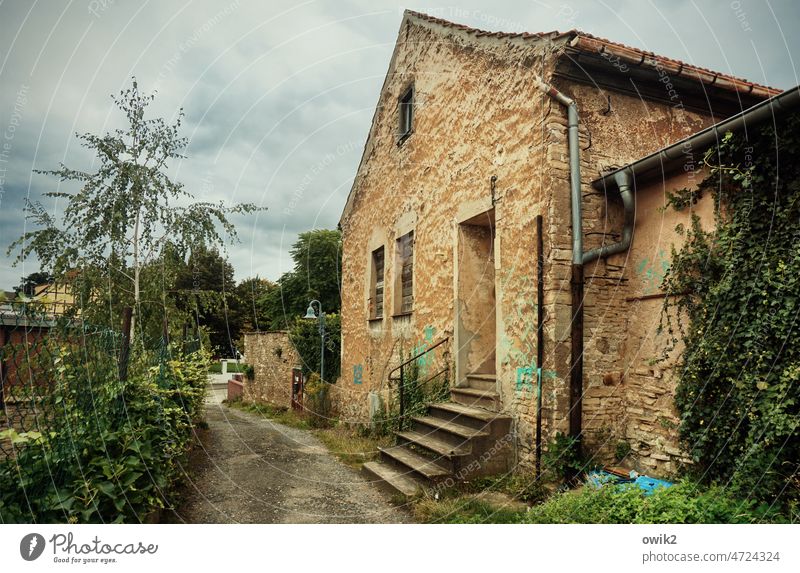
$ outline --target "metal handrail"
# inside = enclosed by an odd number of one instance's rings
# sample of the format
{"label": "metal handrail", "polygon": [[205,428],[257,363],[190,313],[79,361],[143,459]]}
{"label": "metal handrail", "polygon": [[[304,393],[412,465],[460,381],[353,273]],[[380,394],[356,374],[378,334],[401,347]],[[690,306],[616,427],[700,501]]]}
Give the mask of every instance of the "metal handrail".
{"label": "metal handrail", "polygon": [[[389,382],[395,381],[399,381],[399,429],[402,430],[405,410],[404,397],[405,388],[404,371],[405,367],[448,341],[450,337],[444,337],[443,339],[419,353],[411,357],[389,372],[388,378]],[[443,369],[421,383],[429,381],[443,373],[448,371],[448,367]],[[399,376],[394,379],[393,374],[399,370]],[[413,382],[417,383],[418,379]]]}
{"label": "metal handrail", "polygon": [[441,340],[432,346],[421,352],[413,356],[389,372],[388,376],[388,380],[397,379],[392,377],[395,372],[402,369],[407,365],[441,345],[448,341],[450,337],[446,337]]}

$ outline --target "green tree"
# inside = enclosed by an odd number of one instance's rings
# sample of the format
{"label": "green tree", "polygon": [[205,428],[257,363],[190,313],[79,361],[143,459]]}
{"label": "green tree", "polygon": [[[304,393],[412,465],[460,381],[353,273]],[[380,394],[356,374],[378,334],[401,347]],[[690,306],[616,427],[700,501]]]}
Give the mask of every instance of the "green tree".
{"label": "green tree", "polygon": [[52,283],[53,281],[53,276],[45,272],[35,272],[23,277],[22,278],[21,284],[14,289],[17,294],[22,294],[29,297],[34,295],[35,287],[40,285]]}
{"label": "green tree", "polygon": [[261,301],[262,311],[269,319],[271,329],[286,329],[291,327],[296,317],[304,315],[311,299],[318,299],[326,313],[339,313],[341,306],[340,288],[341,284],[341,232],[337,230],[318,229],[301,233],[290,251],[294,264],[293,270],[281,276],[277,283],[277,288],[269,290]]}
{"label": "green tree", "polygon": [[261,302],[270,292],[276,288],[276,284],[266,279],[256,276],[242,280],[235,288],[232,302],[229,306],[233,319],[240,327],[242,331],[256,331],[266,329],[269,325],[269,318],[264,313]]}
{"label": "green tree", "polygon": [[241,325],[238,321],[238,313],[230,310],[238,308],[235,291],[234,268],[216,247],[198,246],[192,250],[187,263],[180,265],[176,276],[174,295],[177,307],[190,315],[197,324],[207,329],[212,348],[225,356],[233,356],[235,343],[239,336]]}
{"label": "green tree", "polygon": [[169,260],[184,257],[192,247],[223,241],[220,231],[230,239],[236,239],[236,230],[228,216],[258,210],[254,204],[240,204],[230,207],[222,203],[188,202],[193,196],[166,174],[170,162],[181,158],[186,139],[178,135],[183,115],[182,109],[176,121],[170,125],[162,118],[145,119],[145,112],[155,95],[142,94],[134,77],[132,87],[111,98],[126,118],[127,127],[102,135],[86,134],[78,136],[83,146],[94,152],[97,169],[92,172],[68,168],[62,164],[58,170],[40,171],[80,185],[77,191],[50,191],[44,197],[63,200],[66,204],[60,224],[39,202],[26,202],[26,212],[37,228],[26,233],[9,247],[9,252],[19,249],[17,262],[35,253],[44,268],[59,279],[72,269],[80,269],[83,285],[89,294],[83,301],[85,305],[129,305],[134,307],[133,333],[142,309],[143,275],[148,267],[163,257],[167,248],[172,251]]}

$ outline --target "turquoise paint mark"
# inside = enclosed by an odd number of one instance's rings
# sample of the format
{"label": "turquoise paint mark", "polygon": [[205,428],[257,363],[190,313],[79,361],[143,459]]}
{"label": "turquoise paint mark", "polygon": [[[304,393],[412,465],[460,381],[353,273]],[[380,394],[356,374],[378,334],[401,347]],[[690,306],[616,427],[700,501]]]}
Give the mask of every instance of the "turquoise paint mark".
{"label": "turquoise paint mark", "polygon": [[645,256],[636,267],[635,271],[641,280],[644,294],[651,294],[660,288],[669,269],[670,263],[664,250],[659,250],[652,262]]}
{"label": "turquoise paint mark", "polygon": [[535,368],[532,366],[525,366],[516,368],[516,388],[517,392],[533,392],[533,377]]}
{"label": "turquoise paint mark", "polygon": [[353,368],[353,383],[357,385],[361,385],[363,381],[363,364],[356,364]]}
{"label": "turquoise paint mark", "polygon": [[436,330],[432,325],[429,325],[424,328],[424,336],[425,340],[429,343],[433,342],[433,340]]}

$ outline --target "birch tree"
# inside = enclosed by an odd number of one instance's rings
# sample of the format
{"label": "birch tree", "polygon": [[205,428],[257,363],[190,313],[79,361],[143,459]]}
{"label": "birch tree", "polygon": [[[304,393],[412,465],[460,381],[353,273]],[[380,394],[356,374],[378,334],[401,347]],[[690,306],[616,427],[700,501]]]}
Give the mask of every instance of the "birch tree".
{"label": "birch tree", "polygon": [[[9,247],[9,253],[18,249],[17,263],[35,253],[42,266],[58,278],[84,269],[100,273],[109,290],[108,294],[118,301],[131,302],[134,309],[133,334],[136,319],[140,314],[142,270],[158,258],[167,246],[181,254],[207,244],[237,239],[236,229],[228,217],[232,214],[249,213],[259,209],[251,203],[227,206],[223,203],[191,202],[193,196],[167,174],[171,161],[182,159],[187,140],[178,134],[184,114],[182,108],[174,123],[169,124],[162,118],[146,118],[145,113],[156,94],[142,94],[134,77],[131,87],[112,97],[115,105],[125,116],[127,126],[101,136],[92,134],[77,135],[82,145],[95,153],[97,170],[92,172],[73,169],[61,164],[59,169],[35,172],[56,176],[63,182],[77,182],[81,187],[76,191],[57,190],[44,193],[45,197],[66,202],[59,222],[39,201],[26,201],[25,211],[34,228],[24,234]],[[122,289],[113,294],[109,289]]]}

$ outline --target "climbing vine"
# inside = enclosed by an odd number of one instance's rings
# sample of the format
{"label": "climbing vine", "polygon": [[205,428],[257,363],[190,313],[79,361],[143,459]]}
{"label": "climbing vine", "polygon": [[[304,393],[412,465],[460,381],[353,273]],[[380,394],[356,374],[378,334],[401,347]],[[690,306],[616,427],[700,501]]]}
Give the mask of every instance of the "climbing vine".
{"label": "climbing vine", "polygon": [[800,121],[796,115],[781,124],[734,135],[729,133],[704,156],[709,175],[693,193],[680,192],[669,197],[673,208],[686,208],[705,192],[713,196],[715,227],[706,231],[695,214],[688,228],[677,228],[686,240],[680,250],[672,249],[672,264],[662,284],[667,292],[682,295],[666,298],[662,321],[675,347],[680,339],[684,344],[675,399],[681,417],[680,436],[694,463],[691,470],[701,481],[728,484],[747,497],[796,508],[800,495],[800,441],[798,434],[800,391],[800,188],[799,131]]}

